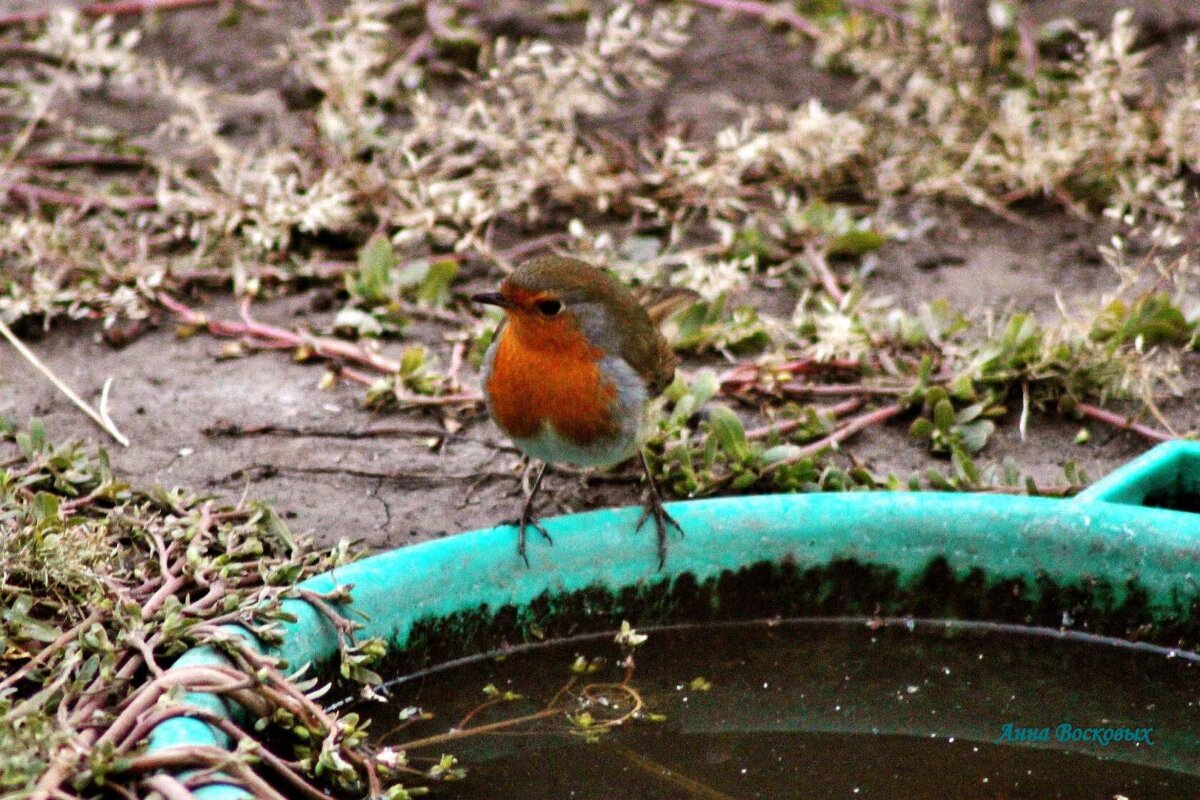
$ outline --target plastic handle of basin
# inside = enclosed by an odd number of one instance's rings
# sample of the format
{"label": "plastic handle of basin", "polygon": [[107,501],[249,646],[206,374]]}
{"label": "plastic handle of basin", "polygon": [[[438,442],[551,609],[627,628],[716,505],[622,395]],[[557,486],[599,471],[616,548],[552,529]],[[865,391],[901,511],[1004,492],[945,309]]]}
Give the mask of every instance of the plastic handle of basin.
{"label": "plastic handle of basin", "polygon": [[1082,492],[1073,499],[1078,502],[1103,502],[1130,505],[1144,505],[1147,497],[1185,492],[1200,492],[1200,441],[1177,440],[1161,444],[1114,471]]}

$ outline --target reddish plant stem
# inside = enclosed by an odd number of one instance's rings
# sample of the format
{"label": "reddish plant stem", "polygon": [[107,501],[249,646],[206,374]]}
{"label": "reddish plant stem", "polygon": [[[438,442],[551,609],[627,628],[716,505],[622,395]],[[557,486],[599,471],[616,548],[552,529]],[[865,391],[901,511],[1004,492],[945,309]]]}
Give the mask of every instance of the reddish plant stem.
{"label": "reddish plant stem", "polygon": [[137,195],[126,197],[111,197],[79,194],[63,190],[45,187],[25,182],[16,182],[4,187],[5,193],[11,198],[31,204],[54,204],[86,209],[102,207],[125,211],[151,210],[158,207],[157,199],[149,196]]}
{"label": "reddish plant stem", "polygon": [[[233,649],[232,653],[253,673],[266,678],[258,690],[269,699],[300,717],[313,727],[318,723],[324,730],[332,732],[338,729],[336,722],[323,708],[301,692],[288,691],[293,685],[279,670],[274,661],[252,649],[242,639],[229,642]],[[363,755],[352,749],[345,749],[342,754],[347,760],[357,765],[367,774],[369,797],[379,797],[383,791],[376,763],[372,758]],[[202,625],[197,627],[198,634],[207,627]],[[283,689],[277,690],[272,687],[271,683]]]}
{"label": "reddish plant stem", "polygon": [[[746,431],[747,440],[754,440],[767,438],[774,434],[781,436],[788,434],[805,424],[805,420],[797,418],[762,426]],[[827,407],[817,409],[818,413],[824,413],[836,419],[860,409],[864,402],[861,397],[852,397],[840,403]]]}
{"label": "reddish plant stem", "polygon": [[57,639],[46,646],[21,667],[0,682],[0,691],[16,684],[39,666],[47,658],[73,641],[87,628],[100,619],[100,613],[94,611],[91,615],[74,627],[65,632]]}
{"label": "reddish plant stem", "polygon": [[325,597],[310,590],[301,588],[296,590],[298,597],[310,604],[326,618],[339,634],[339,638],[343,636],[350,638],[352,644],[354,632],[363,626],[346,618],[333,608]]}
{"label": "reddish plant stem", "polygon": [[186,687],[191,691],[232,693],[252,687],[253,683],[246,675],[238,673],[227,667],[213,666],[192,666],[173,669],[154,679],[135,694],[132,700],[113,721],[99,738],[97,745],[119,745],[136,728],[139,717],[154,706],[162,695],[178,685]]}
{"label": "reddish plant stem", "polygon": [[160,293],[157,298],[161,304],[172,312],[185,324],[203,328],[215,336],[230,337],[248,337],[262,340],[267,343],[295,348],[306,346],[319,356],[356,363],[386,374],[394,374],[400,370],[399,362],[381,355],[369,353],[354,345],[339,340],[315,336],[261,323],[250,317],[248,298],[241,305],[242,322],[213,319],[180,303],[164,293]]}
{"label": "reddish plant stem", "polygon": [[[167,800],[195,800],[195,794],[186,786],[173,776],[164,773],[151,776],[143,781],[145,786],[161,795]],[[116,784],[111,784],[112,788],[116,788]]]}
{"label": "reddish plant stem", "polygon": [[[63,744],[52,754],[49,766],[39,779],[30,795],[30,800],[50,800],[52,795],[56,795],[84,753],[90,753],[99,735],[99,729],[91,728],[82,731],[75,741]],[[86,700],[79,704],[69,716],[79,724],[90,721],[102,705],[108,693],[103,691],[103,678],[97,678],[85,693]],[[112,685],[118,685],[130,679],[142,665],[140,656],[131,655],[125,659],[124,664],[116,674]]]}
{"label": "reddish plant stem", "polygon": [[341,366],[338,371],[338,375],[347,379],[365,386],[371,386],[377,380],[368,374],[356,369],[349,367]]}
{"label": "reddish plant stem", "polygon": [[1080,403],[1077,407],[1078,411],[1085,416],[1100,422],[1122,429],[1136,433],[1152,441],[1159,442],[1171,441],[1176,438],[1170,434],[1140,423],[1135,422],[1132,417],[1126,417],[1116,413],[1093,405]]}
{"label": "reddish plant stem", "polygon": [[397,749],[407,751],[452,741],[470,736],[493,732],[539,720],[563,715],[565,710],[558,708],[549,708],[522,716],[476,726],[471,728],[451,730],[445,733],[405,742],[394,747]]}
{"label": "reddish plant stem", "polygon": [[[171,718],[182,716],[200,720],[220,730],[233,740],[239,742],[247,742],[253,745],[251,752],[302,794],[314,800],[334,800],[334,798],[314,787],[281,758],[250,737],[240,728],[228,720],[198,707],[178,706],[164,709],[147,721],[147,730]],[[148,771],[158,766],[157,753],[134,758],[131,763],[131,769],[135,771]]]}
{"label": "reddish plant stem", "polygon": [[[242,322],[214,319],[190,308],[164,293],[159,293],[158,302],[176,315],[182,323],[204,329],[214,336],[253,339],[258,347],[288,349],[309,348],[314,355],[335,361],[339,375],[366,386],[374,384],[376,379],[367,373],[341,363],[349,362],[365,366],[378,373],[393,375],[401,371],[399,362],[382,355],[368,352],[353,344],[335,339],[289,330],[256,321],[249,313],[249,298],[242,301],[241,308]],[[462,392],[454,394],[423,396],[415,395],[398,397],[398,402],[405,407],[436,407],[460,404],[476,404],[482,401],[482,396],[474,392]]]}
{"label": "reddish plant stem", "polygon": [[136,168],[146,166],[145,160],[137,156],[100,153],[67,153],[63,154],[34,154],[23,157],[19,162],[25,166],[37,168],[54,168],[88,166],[112,168]]}
{"label": "reddish plant stem", "polygon": [[235,754],[214,746],[192,745],[175,747],[155,753],[137,757],[129,762],[128,769],[132,771],[147,771],[159,769],[177,769],[197,767],[210,767],[228,773],[245,784],[247,789],[257,798],[266,798],[270,800],[289,800],[257,774]]}
{"label": "reddish plant stem", "polygon": [[745,363],[738,364],[717,376],[722,391],[735,393],[749,390],[755,386],[763,372],[793,375],[805,375],[845,370],[858,372],[863,368],[859,362],[846,359],[819,360],[810,358],[801,358],[777,364]]}
{"label": "reddish plant stem", "polygon": [[824,438],[804,446],[788,458],[771,464],[762,472],[765,476],[782,466],[792,464],[813,456],[824,450],[834,446],[864,429],[887,421],[903,412],[903,405],[891,404],[853,419]]}
{"label": "reddish plant stem", "polygon": [[401,58],[401,63],[407,66],[412,66],[430,55],[434,52],[433,43],[433,35],[429,30],[425,30],[413,41],[405,51]]}
{"label": "reddish plant stem", "polygon": [[1037,41],[1037,24],[1028,8],[1021,4],[1017,13],[1016,29],[1018,36],[1018,48],[1023,64],[1026,79],[1031,81],[1036,78],[1039,65],[1039,53]]}
{"label": "reddish plant stem", "polygon": [[845,293],[842,289],[837,278],[829,264],[824,252],[815,246],[809,246],[806,253],[807,259],[825,291],[839,307],[845,302]]}
{"label": "reddish plant stem", "polygon": [[[112,2],[97,2],[80,8],[79,12],[85,16],[98,17],[109,15],[113,16],[150,13],[216,5],[221,0],[116,0]],[[0,17],[0,27],[9,27],[26,24],[35,24],[45,22],[53,11],[47,9],[12,13]]]}
{"label": "reddish plant stem", "polygon": [[778,5],[754,0],[691,0],[694,4],[708,7],[721,11],[729,11],[758,17],[766,21],[778,21],[798,30],[808,36],[815,38],[820,34],[819,27],[787,6],[791,3]]}
{"label": "reddish plant stem", "polygon": [[873,386],[861,384],[813,384],[805,382],[788,382],[779,388],[785,395],[808,396],[840,396],[844,395],[863,396],[896,396],[905,394],[909,388],[901,387]]}

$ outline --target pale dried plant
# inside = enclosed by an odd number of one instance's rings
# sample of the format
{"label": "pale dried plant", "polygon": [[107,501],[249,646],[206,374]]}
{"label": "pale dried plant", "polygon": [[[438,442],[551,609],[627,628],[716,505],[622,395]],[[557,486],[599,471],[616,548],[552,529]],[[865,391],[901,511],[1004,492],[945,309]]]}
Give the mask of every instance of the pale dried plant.
{"label": "pale dried plant", "polygon": [[987,132],[995,139],[971,166],[978,171],[983,188],[1048,195],[1060,190],[1087,192],[1089,184],[1136,173],[1158,157],[1153,120],[1140,102],[1148,90],[1143,64],[1147,53],[1133,51],[1135,33],[1130,12],[1119,12],[1114,19],[1111,33],[1104,38],[1086,30],[1079,33],[1082,45],[1079,55],[1063,65],[1065,78],[1043,78],[1031,89],[1011,90],[1001,95],[998,119]]}
{"label": "pale dried plant", "polygon": [[[441,95],[404,86],[392,66],[391,32],[383,18],[396,4],[358,1],[336,20],[295,38],[289,50],[300,70],[324,95],[315,115],[324,162],[302,161],[292,147],[242,152],[214,134],[214,119],[202,93],[182,86],[177,93],[182,114],[171,120],[170,133],[203,145],[218,162],[210,186],[180,178],[175,189],[189,195],[173,205],[202,216],[206,211],[224,232],[242,236],[252,248],[287,249],[291,233],[341,233],[372,218],[392,234],[398,247],[487,248],[482,239],[488,226],[504,216],[535,223],[548,207],[583,205],[604,208],[627,184],[604,153],[590,146],[580,132],[580,116],[603,114],[623,94],[655,86],[664,78],[656,62],[676,52],[685,41],[686,14],[661,10],[643,16],[624,6],[590,21],[583,44],[570,46],[534,40],[511,45],[501,40],[481,57],[480,70],[459,91]],[[396,107],[396,113],[385,112],[384,100]]]}
{"label": "pale dried plant", "polygon": [[33,47],[47,55],[61,58],[72,74],[71,87],[83,91],[98,89],[103,85],[129,87],[145,78],[141,63],[134,51],[141,38],[141,31],[134,27],[118,33],[112,17],[102,17],[90,23],[82,19],[76,11],[69,9],[60,9],[51,14],[41,35],[34,40]]}
{"label": "pale dried plant", "polygon": [[[101,126],[81,124],[69,115],[70,102],[103,91],[122,92],[143,91],[154,78],[134,52],[141,34],[135,29],[118,32],[109,17],[90,22],[66,9],[52,14],[43,28],[29,36],[24,44],[41,58],[6,60],[0,69],[0,103],[19,127],[0,156],[0,179],[6,184],[27,180],[27,169],[21,162],[34,141],[43,152],[66,151],[112,140],[115,133]],[[57,312],[77,317],[99,313],[111,321],[119,316],[134,318],[145,315],[145,303],[112,278],[120,271],[127,243],[141,235],[130,227],[128,216],[100,207],[89,216],[69,208],[50,215],[31,209],[12,208],[0,220],[0,318],[11,321],[27,316],[43,316],[47,322]],[[103,199],[96,191],[87,191],[99,201]]]}
{"label": "pale dried plant", "polygon": [[652,191],[638,198],[638,208],[655,213],[663,222],[676,222],[699,214],[717,226],[722,221],[741,221],[747,217],[756,199],[760,201],[782,187],[803,187],[812,194],[820,185],[838,185],[863,155],[867,140],[867,127],[847,113],[831,113],[815,98],[795,108],[744,106],[742,123],[720,130],[711,142],[685,140],[676,136],[665,137],[657,149],[645,153],[652,166],[643,178]]}
{"label": "pale dried plant", "polygon": [[1183,67],[1183,79],[1169,87],[1169,97],[1163,113],[1162,123],[1162,138],[1168,157],[1168,167],[1175,173],[1180,167],[1187,166],[1194,172],[1200,173],[1200,51],[1200,44],[1195,36],[1190,36],[1182,49]]}
{"label": "pale dried plant", "polygon": [[863,155],[868,143],[868,128],[850,114],[843,112],[831,112],[814,98],[786,115],[784,130],[768,136],[767,156],[781,176],[810,187],[831,183],[835,185]]}
{"label": "pale dried plant", "polygon": [[1147,52],[1134,49],[1136,34],[1129,11],[1118,12],[1107,35],[1074,29],[1079,44],[1074,55],[1026,82],[1015,84],[992,72],[975,47],[964,44],[954,19],[943,3],[930,24],[893,30],[885,26],[848,26],[833,29],[819,44],[817,62],[845,64],[860,77],[860,100],[848,111],[869,132],[862,149],[872,159],[862,188],[885,194],[909,192],[957,197],[997,208],[1022,197],[1046,196],[1104,203],[1118,181],[1152,173],[1162,180],[1196,157],[1193,131],[1200,127],[1194,48],[1190,45],[1187,77],[1173,89],[1165,105],[1155,102],[1144,64]]}
{"label": "pale dried plant", "polygon": [[861,293],[854,294],[840,304],[825,294],[816,294],[810,291],[801,294],[797,301],[790,322],[797,335],[797,348],[803,355],[819,360],[847,359],[857,361],[864,360],[879,347],[890,328],[887,318],[890,302],[885,298],[871,297]]}
{"label": "pale dried plant", "polygon": [[290,37],[289,45],[281,50],[280,59],[292,65],[323,97],[315,119],[324,143],[345,157],[352,158],[369,149],[385,147],[388,141],[387,118],[380,103],[396,96],[401,81],[396,68],[406,66],[392,52],[395,33],[386,21],[402,4],[375,0],[353,0],[340,14],[316,27]]}
{"label": "pale dried plant", "polygon": [[665,77],[657,63],[677,51],[686,41],[687,15],[660,9],[649,15],[637,15],[624,5],[606,17],[591,18],[582,45],[566,46],[538,40],[511,45],[501,40],[484,57],[480,80],[471,83],[460,97],[438,98],[417,90],[406,101],[411,120],[396,136],[394,146],[382,155],[390,201],[388,224],[397,231],[394,240],[405,247],[425,241],[462,250],[476,245],[490,223],[505,215],[533,224],[554,207],[582,207],[605,211],[628,190],[629,180],[604,152],[588,143],[580,130],[580,115],[599,115],[611,110],[613,101],[625,94],[658,86]]}

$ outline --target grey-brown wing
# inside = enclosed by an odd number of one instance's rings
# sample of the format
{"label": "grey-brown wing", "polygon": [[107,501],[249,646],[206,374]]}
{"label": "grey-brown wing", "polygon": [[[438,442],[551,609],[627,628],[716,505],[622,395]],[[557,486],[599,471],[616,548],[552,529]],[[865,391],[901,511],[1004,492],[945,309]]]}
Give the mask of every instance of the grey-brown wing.
{"label": "grey-brown wing", "polygon": [[678,358],[666,340],[646,313],[639,307],[640,314],[631,315],[636,320],[624,334],[622,342],[621,355],[645,381],[648,393],[652,398],[662,393],[673,381]]}

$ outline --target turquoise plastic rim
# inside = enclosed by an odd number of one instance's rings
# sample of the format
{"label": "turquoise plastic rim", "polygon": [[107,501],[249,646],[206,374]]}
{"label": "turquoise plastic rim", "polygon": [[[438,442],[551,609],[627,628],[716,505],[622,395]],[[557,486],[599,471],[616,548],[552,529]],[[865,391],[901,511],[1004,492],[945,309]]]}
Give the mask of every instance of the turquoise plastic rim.
{"label": "turquoise plastic rim", "polygon": [[[1200,600],[1200,514],[1143,505],[1157,497],[1200,496],[1200,443],[1179,441],[1162,444],[1070,499],[922,492],[878,492],[749,496],[673,503],[668,508],[688,534],[672,541],[665,569],[659,572],[653,534],[648,528],[636,534],[637,508],[609,509],[543,520],[555,544],[531,537],[528,569],[515,552],[514,530],[508,526],[480,530],[382,553],[305,581],[301,586],[322,593],[349,586],[354,619],[366,619],[362,636],[379,636],[402,648],[415,622],[488,606],[525,605],[539,596],[599,587],[615,592],[639,583],[691,573],[698,581],[760,561],[790,561],[803,568],[848,559],[896,570],[901,583],[915,581],[933,559],[940,556],[959,575],[978,568],[991,580],[1045,576],[1064,585],[1098,578],[1119,587],[1136,578],[1146,594],[1149,610],[1166,618]],[[285,626],[283,644],[271,651],[293,667],[334,657],[338,638],[329,622],[304,601],[287,601],[296,621]],[[231,745],[223,733],[199,720],[177,716],[154,729],[148,747],[151,752],[183,745]],[[213,695],[194,692],[184,700],[237,721],[244,711]],[[226,662],[220,653],[202,647],[184,654],[173,667]],[[250,797],[234,785],[210,784],[196,793],[207,800]]]}

